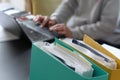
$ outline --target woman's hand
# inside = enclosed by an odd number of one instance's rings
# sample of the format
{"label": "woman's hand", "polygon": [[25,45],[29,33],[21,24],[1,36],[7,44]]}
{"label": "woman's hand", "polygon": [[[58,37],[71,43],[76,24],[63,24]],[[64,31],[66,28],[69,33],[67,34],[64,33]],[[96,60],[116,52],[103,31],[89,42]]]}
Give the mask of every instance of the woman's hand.
{"label": "woman's hand", "polygon": [[35,23],[39,23],[43,26],[42,27],[48,26],[52,26],[56,24],[56,21],[51,19],[47,16],[37,15],[34,19],[33,17],[33,21],[35,21]]}
{"label": "woman's hand", "polygon": [[49,31],[54,31],[58,32],[58,33],[66,36],[67,37],[71,38],[72,37],[72,33],[68,27],[64,24],[57,24],[49,28],[51,30]]}

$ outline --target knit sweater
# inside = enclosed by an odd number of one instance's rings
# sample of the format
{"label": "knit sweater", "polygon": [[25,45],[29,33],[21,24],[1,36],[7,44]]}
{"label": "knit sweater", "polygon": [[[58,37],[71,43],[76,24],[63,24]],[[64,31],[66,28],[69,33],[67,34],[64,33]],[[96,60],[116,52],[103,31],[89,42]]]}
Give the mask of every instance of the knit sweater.
{"label": "knit sweater", "polygon": [[113,44],[120,44],[120,33],[115,33],[116,24],[118,16],[119,8],[119,0],[63,0],[63,1],[59,7],[57,9],[51,16],[51,18],[56,20],[59,23],[66,23],[68,27],[69,27],[72,32],[72,37],[76,39],[82,39],[84,34],[86,34],[93,38],[93,39],[97,40],[101,40],[106,41]]}

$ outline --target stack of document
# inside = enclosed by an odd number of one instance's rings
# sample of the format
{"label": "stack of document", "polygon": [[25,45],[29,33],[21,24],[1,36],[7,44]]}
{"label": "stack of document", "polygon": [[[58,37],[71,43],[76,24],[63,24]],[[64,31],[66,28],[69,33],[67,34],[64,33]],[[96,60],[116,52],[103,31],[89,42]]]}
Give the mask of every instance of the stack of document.
{"label": "stack of document", "polygon": [[75,72],[81,75],[81,76],[88,77],[92,77],[94,69],[92,68],[92,64],[82,56],[76,51],[72,51],[57,43],[55,44],[49,44],[45,42],[40,42],[36,44],[44,51],[46,51],[46,52],[58,57],[63,60],[65,64],[75,69]]}
{"label": "stack of document", "polygon": [[116,69],[117,68],[117,64],[115,60],[108,56],[103,53],[102,53],[99,51],[86,44],[82,41],[75,40],[73,39],[69,39],[67,38],[63,40],[63,41],[71,46],[84,54],[88,56],[94,60],[107,67],[111,69]]}

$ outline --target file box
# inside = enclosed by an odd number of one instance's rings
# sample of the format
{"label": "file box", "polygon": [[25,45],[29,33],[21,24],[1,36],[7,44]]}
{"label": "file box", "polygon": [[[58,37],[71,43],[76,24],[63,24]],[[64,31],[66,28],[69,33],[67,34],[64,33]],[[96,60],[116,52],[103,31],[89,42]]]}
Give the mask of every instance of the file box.
{"label": "file box", "polygon": [[63,63],[60,61],[55,57],[49,53],[39,48],[37,45],[33,44],[32,45],[32,52],[31,57],[30,72],[30,80],[108,80],[108,73],[102,69],[98,66],[96,65],[92,62],[91,62],[92,64],[93,69],[94,67],[94,72],[93,77],[84,77],[78,74],[71,69]]}
{"label": "file box", "polygon": [[[113,70],[108,68],[105,66],[104,66],[101,64],[92,59],[87,56],[86,57],[93,61],[93,62],[102,68],[109,73],[109,80],[120,80],[120,60],[107,50],[95,41],[91,38],[89,36],[85,35],[83,41],[87,44],[99,51],[109,56],[114,59],[117,63],[117,69]],[[120,53],[119,51],[118,53]]]}

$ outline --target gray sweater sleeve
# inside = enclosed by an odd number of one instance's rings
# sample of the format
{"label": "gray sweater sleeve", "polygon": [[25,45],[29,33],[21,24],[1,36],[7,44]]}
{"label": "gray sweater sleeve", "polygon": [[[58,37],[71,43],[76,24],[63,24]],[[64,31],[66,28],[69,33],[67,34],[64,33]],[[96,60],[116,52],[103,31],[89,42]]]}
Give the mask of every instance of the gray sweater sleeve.
{"label": "gray sweater sleeve", "polygon": [[67,22],[67,21],[74,13],[77,6],[77,0],[63,0],[61,4],[51,16],[51,19],[55,19],[58,23],[63,23]]}
{"label": "gray sweater sleeve", "polygon": [[102,20],[98,21],[95,23],[88,24],[80,26],[76,26],[73,30],[72,28],[71,30],[73,34],[72,33],[73,38],[80,39],[82,39],[84,34],[86,34],[90,36],[94,39],[103,39],[103,40],[110,35],[113,34],[115,28],[118,15],[118,11],[119,11],[118,7],[119,3],[118,0],[108,0],[107,4],[106,4],[102,10],[101,19]]}

